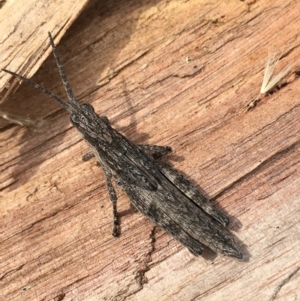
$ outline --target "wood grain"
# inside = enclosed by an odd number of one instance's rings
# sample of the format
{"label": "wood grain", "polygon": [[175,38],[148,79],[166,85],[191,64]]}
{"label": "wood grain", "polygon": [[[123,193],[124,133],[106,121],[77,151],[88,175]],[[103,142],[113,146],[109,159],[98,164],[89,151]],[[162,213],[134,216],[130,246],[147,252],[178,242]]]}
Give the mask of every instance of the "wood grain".
{"label": "wood grain", "polygon": [[[168,157],[168,162],[181,171],[209,196],[215,205],[225,210],[231,217],[230,229],[238,237],[247,259],[241,262],[206,251],[203,257],[195,257],[177,242],[137,212],[131,209],[128,197],[119,191],[119,210],[121,214],[121,238],[112,238],[112,211],[101,170],[94,161],[82,162],[81,157],[89,148],[70,124],[68,114],[52,100],[24,84],[2,104],[2,110],[45,120],[44,126],[37,131],[12,125],[5,126],[1,131],[0,214],[0,270],[1,300],[267,300],[299,300],[300,258],[299,216],[300,204],[300,123],[299,78],[293,75],[287,76],[287,86],[262,99],[252,111],[244,113],[245,107],[259,92],[268,53],[275,52],[283,54],[275,73],[289,64],[300,62],[299,38],[300,1],[198,1],[134,0],[120,1],[92,1],[65,34],[57,47],[69,80],[79,101],[91,103],[99,114],[108,116],[114,127],[136,143],[149,143],[172,146],[174,153]],[[49,56],[41,66],[32,78],[59,95],[65,95],[53,58]],[[40,32],[45,48],[47,36],[45,32]],[[24,53],[20,45],[14,45],[14,51]]]}
{"label": "wood grain", "polygon": [[[7,0],[1,2],[0,11],[0,64],[1,68],[11,69],[30,77],[37,71],[45,59],[51,51],[47,37],[47,32],[51,32],[58,42],[86,5],[89,0],[71,0],[63,1],[29,0],[25,1],[19,0]],[[1,74],[0,81],[0,93],[5,88],[9,89],[5,94],[1,93],[0,103],[3,102],[11,91],[15,88],[17,81],[14,79],[11,85],[7,85],[8,78],[12,79],[10,75],[5,75]]]}

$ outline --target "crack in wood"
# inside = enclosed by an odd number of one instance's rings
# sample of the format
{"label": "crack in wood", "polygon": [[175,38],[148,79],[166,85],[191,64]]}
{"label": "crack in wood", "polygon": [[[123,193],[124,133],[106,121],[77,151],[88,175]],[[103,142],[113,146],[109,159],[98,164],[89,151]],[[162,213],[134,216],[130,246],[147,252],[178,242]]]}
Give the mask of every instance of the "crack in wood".
{"label": "crack in wood", "polygon": [[141,265],[142,265],[141,269],[138,270],[135,277],[137,282],[139,286],[139,290],[143,289],[144,284],[148,282],[148,280],[146,276],[145,275],[150,269],[149,264],[152,260],[152,254],[154,253],[155,249],[155,244],[156,240],[155,236],[157,228],[158,227],[154,226],[150,234],[151,243],[150,241],[151,248],[145,257]]}
{"label": "crack in wood", "polygon": [[291,279],[300,269],[300,267],[297,267],[292,273],[288,275],[289,276],[285,278],[276,288],[273,294],[269,300],[270,301],[271,301],[275,300],[277,296],[280,291]]}

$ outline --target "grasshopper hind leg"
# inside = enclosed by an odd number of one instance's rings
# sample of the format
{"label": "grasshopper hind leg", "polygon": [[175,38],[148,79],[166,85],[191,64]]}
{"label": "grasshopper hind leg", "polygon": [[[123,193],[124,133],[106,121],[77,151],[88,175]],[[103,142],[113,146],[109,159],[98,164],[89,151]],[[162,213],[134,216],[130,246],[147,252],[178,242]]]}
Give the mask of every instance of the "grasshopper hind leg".
{"label": "grasshopper hind leg", "polygon": [[[170,181],[185,194],[199,206],[208,214],[210,215],[224,227],[228,225],[229,219],[226,214],[216,208],[186,179],[177,171],[172,168],[168,165],[164,163],[158,162],[159,165],[163,174],[165,174]],[[165,155],[170,153],[172,150],[170,146],[146,145],[139,145],[146,153],[150,155],[155,159],[159,158]]]}
{"label": "grasshopper hind leg", "polygon": [[175,224],[170,227],[169,226],[168,232],[174,237],[190,251],[193,255],[198,256],[201,254],[204,248],[204,246],[197,240],[183,230],[177,225],[176,226]]}
{"label": "grasshopper hind leg", "polygon": [[228,225],[229,221],[228,217],[225,213],[220,210],[216,209],[205,196],[201,193],[185,178],[177,171],[170,167],[169,165],[159,162],[159,167],[164,175],[180,190],[204,211],[213,218],[220,224],[224,227]]}

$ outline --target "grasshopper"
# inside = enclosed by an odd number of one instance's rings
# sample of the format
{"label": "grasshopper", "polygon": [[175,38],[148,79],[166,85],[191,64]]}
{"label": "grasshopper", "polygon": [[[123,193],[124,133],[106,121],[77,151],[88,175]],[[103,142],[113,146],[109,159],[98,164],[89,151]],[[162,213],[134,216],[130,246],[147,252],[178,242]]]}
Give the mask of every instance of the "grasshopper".
{"label": "grasshopper", "polygon": [[2,68],[2,70],[22,80],[43,92],[56,101],[70,113],[70,121],[75,126],[92,150],[82,158],[86,161],[94,155],[103,169],[110,199],[112,203],[114,220],[113,225],[113,236],[118,236],[119,222],[117,208],[117,195],[112,183],[112,179],[128,196],[131,202],[141,213],[170,234],[187,248],[192,254],[199,256],[202,252],[205,245],[214,251],[229,256],[242,259],[243,255],[238,249],[235,244],[233,235],[225,228],[229,222],[229,218],[221,211],[216,209],[183,175],[168,165],[155,159],[171,152],[171,147],[167,146],[147,145],[136,145],[112,127],[107,117],[97,115],[91,105],[87,103],[80,104],[76,100],[57,54],[53,39],[49,32],[49,38],[53,53],[69,102],[65,101],[42,86],[14,72]]}

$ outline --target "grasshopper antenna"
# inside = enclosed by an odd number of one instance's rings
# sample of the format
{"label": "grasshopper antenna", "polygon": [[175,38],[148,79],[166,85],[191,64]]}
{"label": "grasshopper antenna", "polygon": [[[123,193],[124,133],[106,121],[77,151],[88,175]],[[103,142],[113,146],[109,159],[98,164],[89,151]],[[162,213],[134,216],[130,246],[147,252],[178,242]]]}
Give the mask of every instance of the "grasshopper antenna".
{"label": "grasshopper antenna", "polygon": [[50,32],[48,32],[48,34],[50,42],[52,49],[53,54],[57,65],[62,82],[71,104],[76,106],[77,108],[78,106],[78,104],[75,98],[69,83],[67,79],[63,68],[58,55],[56,51],[56,48],[52,37]]}
{"label": "grasshopper antenna", "polygon": [[72,113],[78,109],[78,105],[77,101],[76,101],[71,88],[64,72],[62,65],[58,56],[56,52],[56,47],[55,47],[53,39],[50,33],[49,31],[48,34],[50,40],[50,44],[52,48],[53,54],[64,86],[67,94],[70,101],[70,103],[65,102],[64,100],[44,87],[19,74],[6,69],[1,70],[12,75],[24,81],[35,88],[41,91],[59,103],[70,113]]}

